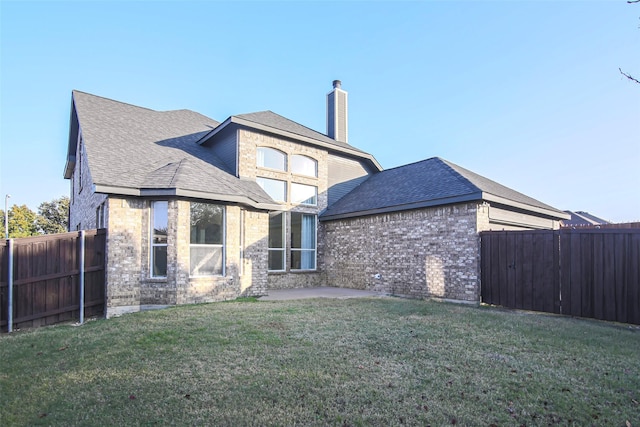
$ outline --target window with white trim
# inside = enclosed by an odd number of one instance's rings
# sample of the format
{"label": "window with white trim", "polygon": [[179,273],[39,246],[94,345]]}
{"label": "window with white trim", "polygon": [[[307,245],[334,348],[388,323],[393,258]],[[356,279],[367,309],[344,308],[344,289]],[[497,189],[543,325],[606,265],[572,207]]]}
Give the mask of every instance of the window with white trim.
{"label": "window with white trim", "polygon": [[291,169],[292,173],[306,176],[317,177],[317,161],[307,156],[295,154],[290,157]]}
{"label": "window with white trim", "polygon": [[270,213],[269,218],[268,253],[268,271],[285,271],[285,214],[281,212],[279,213]]}
{"label": "window with white trim", "polygon": [[150,263],[151,277],[156,278],[165,278],[167,275],[167,241],[168,219],[168,201],[153,201],[151,204],[151,228],[150,232],[151,234]]}
{"label": "window with white trim", "polygon": [[278,150],[272,148],[266,147],[258,147],[256,154],[256,166],[263,167],[283,171],[287,171],[287,158],[286,154]]}
{"label": "window with white trim", "polygon": [[194,277],[201,276],[205,276],[224,275],[224,262],[225,254],[224,241],[225,211],[224,206],[206,203],[191,202],[190,207],[190,276]]}
{"label": "window with white trim", "polygon": [[317,244],[316,226],[317,216],[312,214],[307,214],[296,212],[291,212],[291,270],[316,270],[316,252]]}
{"label": "window with white trim", "polygon": [[273,200],[285,202],[287,197],[286,190],[286,182],[284,181],[266,178],[259,177],[255,180],[260,186]]}
{"label": "window with white trim", "polygon": [[317,187],[313,186],[296,183],[291,183],[291,203],[297,203],[306,205],[317,206]]}

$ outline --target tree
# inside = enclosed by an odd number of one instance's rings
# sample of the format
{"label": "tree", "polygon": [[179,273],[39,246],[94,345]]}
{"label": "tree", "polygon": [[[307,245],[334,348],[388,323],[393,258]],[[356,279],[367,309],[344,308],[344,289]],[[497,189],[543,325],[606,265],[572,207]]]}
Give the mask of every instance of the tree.
{"label": "tree", "polygon": [[[25,205],[21,206],[13,205],[8,213],[9,235],[10,238],[16,238],[33,236],[38,234],[38,229],[36,223],[36,214]],[[0,210],[0,214],[2,215],[2,220],[3,230],[4,232],[4,211]]]}
{"label": "tree", "polygon": [[41,203],[38,209],[38,215],[36,220],[36,224],[39,232],[42,234],[46,234],[63,233],[68,231],[69,205],[69,197],[63,196],[48,202]]}
{"label": "tree", "polygon": [[[619,68],[619,70],[620,74],[621,74],[629,80],[635,83],[640,84],[640,80],[637,79],[628,73],[623,72],[621,68]],[[628,0],[627,3],[629,4],[640,3],[640,0]]]}

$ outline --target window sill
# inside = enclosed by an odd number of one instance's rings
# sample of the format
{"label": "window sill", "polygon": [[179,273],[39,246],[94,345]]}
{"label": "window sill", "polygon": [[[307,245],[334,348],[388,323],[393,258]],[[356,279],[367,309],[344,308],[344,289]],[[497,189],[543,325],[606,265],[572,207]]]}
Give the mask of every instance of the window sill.
{"label": "window sill", "polygon": [[215,278],[225,278],[228,276],[224,275],[209,275],[205,276],[189,276],[189,280],[197,280],[201,279],[203,280]]}

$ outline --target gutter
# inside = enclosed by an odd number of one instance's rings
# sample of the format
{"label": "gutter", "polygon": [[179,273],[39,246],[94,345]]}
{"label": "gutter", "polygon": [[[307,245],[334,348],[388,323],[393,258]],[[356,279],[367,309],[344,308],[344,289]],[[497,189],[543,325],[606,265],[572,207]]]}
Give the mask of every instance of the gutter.
{"label": "gutter", "polygon": [[372,155],[356,149],[351,149],[305,136],[283,130],[254,122],[234,116],[231,116],[221,124],[198,140],[196,143],[201,145],[209,139],[214,136],[232,123],[282,136],[288,138],[293,139],[332,150],[348,154],[354,157],[363,158],[369,160],[380,172],[384,169]]}
{"label": "gutter", "polygon": [[173,188],[146,188],[141,189],[137,188],[111,186],[103,185],[94,185],[93,192],[98,193],[142,197],[176,197],[195,198],[214,201],[220,201],[240,204],[263,210],[276,211],[283,211],[284,209],[280,204],[260,202],[254,200],[246,196],[232,195]]}
{"label": "gutter", "polygon": [[558,220],[563,219],[569,219],[571,216],[563,212],[538,207],[514,201],[487,193],[480,191],[463,195],[438,199],[371,209],[336,214],[326,213],[321,214],[319,221],[329,221],[394,212],[447,205],[467,202],[484,200],[497,203],[518,209],[547,216]]}
{"label": "gutter", "polygon": [[338,214],[322,214],[319,219],[322,221],[327,221],[372,215],[425,208],[474,201],[478,201],[482,199],[482,192],[475,192],[464,195],[430,200],[386,207],[365,210]]}

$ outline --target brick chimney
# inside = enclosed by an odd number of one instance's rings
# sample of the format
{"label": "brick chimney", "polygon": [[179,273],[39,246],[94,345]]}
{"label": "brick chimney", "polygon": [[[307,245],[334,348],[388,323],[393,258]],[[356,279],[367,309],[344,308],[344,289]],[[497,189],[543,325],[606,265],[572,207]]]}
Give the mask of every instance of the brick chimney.
{"label": "brick chimney", "polygon": [[348,143],[348,93],[341,89],[341,80],[333,80],[333,90],[327,94],[327,135],[337,141],[341,142]]}

